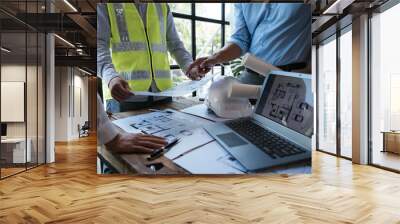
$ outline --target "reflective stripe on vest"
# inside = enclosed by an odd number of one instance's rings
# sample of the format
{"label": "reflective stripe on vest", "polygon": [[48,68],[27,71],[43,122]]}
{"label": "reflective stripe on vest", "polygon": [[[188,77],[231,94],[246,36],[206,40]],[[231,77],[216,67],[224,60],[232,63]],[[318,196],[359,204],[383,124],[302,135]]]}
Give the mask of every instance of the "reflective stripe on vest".
{"label": "reflective stripe on vest", "polygon": [[[162,91],[172,86],[172,81],[169,64],[166,42],[167,5],[163,4],[148,3],[146,11],[146,25],[144,25],[139,13],[134,4],[130,3],[108,3],[107,6],[109,14],[111,30],[110,46],[111,48],[112,61],[115,69],[129,84],[133,91],[145,91],[149,90],[152,80],[154,80],[158,89]],[[110,95],[107,86],[103,86],[103,93],[105,97]]]}

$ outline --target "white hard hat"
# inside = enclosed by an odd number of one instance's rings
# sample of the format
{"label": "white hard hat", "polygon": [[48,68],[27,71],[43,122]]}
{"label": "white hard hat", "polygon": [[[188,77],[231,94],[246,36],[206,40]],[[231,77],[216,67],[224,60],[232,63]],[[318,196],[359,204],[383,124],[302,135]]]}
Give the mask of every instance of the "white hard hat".
{"label": "white hard hat", "polygon": [[220,117],[225,118],[230,118],[232,119],[242,117],[250,116],[252,113],[252,106],[250,103],[248,98],[239,98],[241,97],[235,98],[231,97],[232,85],[235,84],[239,84],[239,81],[232,77],[225,77],[213,82],[209,89],[208,95],[206,99],[205,103],[214,113]]}

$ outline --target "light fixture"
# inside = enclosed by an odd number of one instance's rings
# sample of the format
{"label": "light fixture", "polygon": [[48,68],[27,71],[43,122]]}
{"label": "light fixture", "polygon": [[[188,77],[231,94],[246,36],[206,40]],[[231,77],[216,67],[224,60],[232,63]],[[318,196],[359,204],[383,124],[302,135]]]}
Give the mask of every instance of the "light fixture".
{"label": "light fixture", "polygon": [[346,8],[354,2],[356,0],[337,0],[325,10],[324,11],[322,14],[326,15],[327,14],[342,14],[344,9]]}
{"label": "light fixture", "polygon": [[62,41],[66,44],[73,48],[75,48],[75,45],[65,39],[60,36],[56,34],[53,35],[58,38],[58,39]]}
{"label": "light fixture", "polygon": [[93,75],[91,73],[85,70],[78,67],[78,70],[90,76]]}
{"label": "light fixture", "polygon": [[74,12],[78,12],[78,10],[67,0],[63,0],[65,4],[67,4]]}
{"label": "light fixture", "polygon": [[10,53],[12,51],[6,48],[2,47],[0,48],[2,52],[3,51],[7,53]]}

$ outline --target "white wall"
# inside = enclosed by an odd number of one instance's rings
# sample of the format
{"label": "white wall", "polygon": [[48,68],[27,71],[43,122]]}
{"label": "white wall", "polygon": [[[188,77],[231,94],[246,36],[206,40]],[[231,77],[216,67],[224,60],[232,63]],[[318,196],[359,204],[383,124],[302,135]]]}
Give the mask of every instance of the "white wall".
{"label": "white wall", "polygon": [[55,141],[68,141],[76,139],[79,137],[78,129],[78,125],[83,125],[88,119],[88,78],[81,72],[75,68],[69,67],[56,67],[56,75],[55,108],[55,116],[56,124]]}
{"label": "white wall", "polygon": [[[26,121],[20,122],[7,122],[7,138],[25,138],[26,135],[31,144],[33,162],[36,162],[36,158],[38,158],[40,163],[44,163],[44,159],[45,141],[44,137],[45,133],[44,103],[44,75],[40,66],[35,66],[13,63],[15,64],[3,64],[1,67],[1,82],[24,82],[26,86],[26,107],[25,102],[20,112],[25,113],[26,111]],[[9,113],[13,113],[12,108],[9,107],[5,108],[1,108],[2,112]],[[3,98],[8,96],[2,96]],[[36,156],[38,152],[39,156]]]}

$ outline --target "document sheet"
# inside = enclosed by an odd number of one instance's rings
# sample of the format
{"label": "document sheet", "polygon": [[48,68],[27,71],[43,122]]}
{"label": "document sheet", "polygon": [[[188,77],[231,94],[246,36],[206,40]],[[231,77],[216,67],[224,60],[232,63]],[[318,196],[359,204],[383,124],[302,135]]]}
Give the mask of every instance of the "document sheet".
{"label": "document sheet", "polygon": [[211,121],[177,111],[170,109],[154,112],[133,116],[113,121],[113,123],[125,131],[132,133],[146,133],[166,138],[167,140],[171,140],[175,138],[180,138],[177,144],[169,149],[165,155],[168,159],[174,159],[182,155],[191,150],[213,141],[213,139],[201,126],[213,123]]}
{"label": "document sheet", "polygon": [[200,80],[196,81],[195,80],[184,82],[183,83],[161,92],[136,91],[132,92],[134,94],[138,96],[156,96],[175,97],[184,96],[190,94],[195,91],[197,90],[206,84],[211,80],[213,76],[210,75],[205,77]]}
{"label": "document sheet", "polygon": [[182,112],[190,114],[207,119],[212,121],[219,122],[230,120],[231,119],[223,118],[219,117],[204,104],[201,104],[193,106],[183,109]]}
{"label": "document sheet", "polygon": [[196,149],[190,152],[185,155],[174,160],[174,162],[183,168],[187,170],[193,174],[243,174],[245,169],[235,160],[215,141],[210,143]]}

